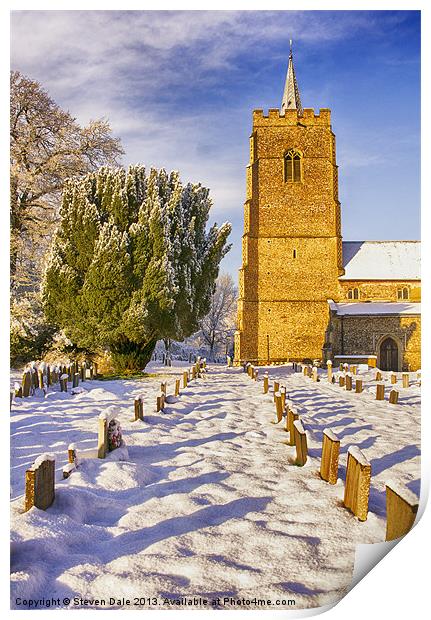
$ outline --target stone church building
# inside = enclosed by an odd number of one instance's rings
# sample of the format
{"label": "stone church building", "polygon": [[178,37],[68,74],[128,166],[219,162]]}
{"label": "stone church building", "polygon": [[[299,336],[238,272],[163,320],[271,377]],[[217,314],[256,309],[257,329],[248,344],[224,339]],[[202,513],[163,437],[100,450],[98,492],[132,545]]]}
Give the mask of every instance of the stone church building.
{"label": "stone church building", "polygon": [[281,109],[269,109],[267,116],[260,110],[254,110],[247,177],[242,248],[242,265],[239,275],[238,327],[235,337],[235,363],[240,364],[247,361],[260,365],[287,361],[322,360],[367,362],[384,370],[417,370],[420,365],[420,241],[342,241],[340,203],[338,197],[338,167],[336,161],[335,136],[332,130],[330,109],[322,109],[316,114],[313,109],[302,109],[291,50]]}

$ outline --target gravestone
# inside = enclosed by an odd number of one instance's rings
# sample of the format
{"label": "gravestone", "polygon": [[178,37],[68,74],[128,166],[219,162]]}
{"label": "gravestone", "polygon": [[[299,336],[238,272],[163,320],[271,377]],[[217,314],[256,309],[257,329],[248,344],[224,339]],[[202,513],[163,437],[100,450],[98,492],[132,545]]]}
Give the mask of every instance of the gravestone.
{"label": "gravestone", "polygon": [[23,373],[22,384],[22,391],[23,397],[29,397],[32,389],[32,374],[30,370],[28,370]]}
{"label": "gravestone", "polygon": [[63,392],[67,392],[67,387],[68,375],[67,373],[63,373],[60,377],[59,379],[60,385],[60,391]]}
{"label": "gravestone", "polygon": [[55,457],[50,454],[44,454],[37,458],[33,465],[26,471],[25,480],[25,503],[24,510],[27,511],[34,506],[42,510],[46,510],[53,503],[55,496]]}
{"label": "gravestone", "polygon": [[275,394],[275,398],[276,416],[277,416],[276,423],[278,423],[282,421],[283,412],[282,403],[282,397],[280,392],[276,392]]}
{"label": "gravestone", "polygon": [[385,387],[383,383],[378,383],[376,386],[376,400],[384,400],[385,392]]}
{"label": "gravestone", "polygon": [[357,446],[351,446],[348,450],[348,454],[344,500],[344,505],[354,513],[360,521],[365,521],[367,518],[371,476],[371,465],[361,451]]}
{"label": "gravestone", "polygon": [[306,433],[304,429],[300,420],[299,419],[294,421],[293,425],[294,427],[294,437],[296,449],[296,465],[302,466],[306,464],[308,453],[307,442],[307,438]]}
{"label": "gravestone", "polygon": [[330,383],[332,383],[332,375],[333,377],[332,368],[332,362],[333,361],[329,360],[327,362],[327,381]]}
{"label": "gravestone", "polygon": [[397,539],[407,534],[412,527],[415,521],[418,509],[418,498],[407,488],[389,480],[386,484],[386,515],[387,519],[386,530],[386,541]]}
{"label": "gravestone", "polygon": [[392,404],[398,404],[399,392],[398,390],[394,389],[393,388],[390,392],[389,397],[389,403]]}
{"label": "gravestone", "polygon": [[340,447],[340,441],[331,429],[324,429],[323,434],[322,451],[320,473],[322,479],[332,484],[336,484],[338,476],[339,455]]}
{"label": "gravestone", "polygon": [[116,410],[115,406],[110,406],[106,411],[101,413],[98,418],[98,458],[104,459],[107,453],[120,446],[122,442],[121,428],[118,422],[115,418],[116,414]]}
{"label": "gravestone", "polygon": [[279,383],[278,381],[274,381],[273,388],[273,397],[275,403],[275,395],[279,390]]}
{"label": "gravestone", "polygon": [[164,410],[165,398],[165,394],[163,393],[161,393],[157,396],[156,401],[156,410],[157,412],[162,411]]}
{"label": "gravestone", "polygon": [[138,398],[134,400],[134,419],[135,421],[144,419],[143,405],[143,401],[141,397],[138,397]]}
{"label": "gravestone", "polygon": [[291,407],[288,408],[287,419],[287,429],[289,432],[289,442],[288,442],[291,446],[295,445],[294,422],[298,420],[299,420],[299,414],[294,411]]}
{"label": "gravestone", "polygon": [[280,389],[281,396],[282,408],[283,413],[284,413],[286,406],[286,388],[285,386],[281,386]]}

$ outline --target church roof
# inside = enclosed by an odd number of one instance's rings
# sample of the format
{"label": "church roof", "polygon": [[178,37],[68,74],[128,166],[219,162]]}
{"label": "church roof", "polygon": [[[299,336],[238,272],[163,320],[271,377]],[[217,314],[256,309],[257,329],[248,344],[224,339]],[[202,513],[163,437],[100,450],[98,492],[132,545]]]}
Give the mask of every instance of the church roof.
{"label": "church roof", "polygon": [[328,300],[328,302],[330,309],[340,316],[352,315],[361,316],[378,315],[382,316],[417,315],[421,314],[421,303],[399,302],[373,302],[363,303],[359,302],[341,303],[336,303],[332,300]]}
{"label": "church roof", "polygon": [[[285,85],[281,107],[281,115],[288,109],[297,109],[299,117],[303,115],[303,109],[301,103],[298,85],[296,79],[293,62],[292,46],[290,50],[288,67]],[[290,41],[290,45],[292,45],[292,41]]]}
{"label": "church roof", "polygon": [[342,243],[344,275],[339,280],[420,280],[420,241],[349,241]]}

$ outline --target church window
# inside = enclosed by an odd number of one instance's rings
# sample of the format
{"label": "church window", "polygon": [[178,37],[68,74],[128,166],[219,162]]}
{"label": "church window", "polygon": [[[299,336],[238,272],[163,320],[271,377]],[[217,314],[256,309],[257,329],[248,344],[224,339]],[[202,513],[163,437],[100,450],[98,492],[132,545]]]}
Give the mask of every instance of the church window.
{"label": "church window", "polygon": [[285,154],[284,159],[284,164],[285,182],[302,182],[302,156],[300,152],[294,149],[291,149]]}
{"label": "church window", "polygon": [[409,298],[409,290],[407,287],[403,287],[403,288],[398,289],[397,294],[398,300],[408,300]]}
{"label": "church window", "polygon": [[348,299],[358,300],[359,298],[359,290],[356,286],[355,288],[348,289],[348,296],[347,294]]}
{"label": "church window", "polygon": [[293,251],[293,257],[294,259],[297,258],[297,252],[295,248]]}

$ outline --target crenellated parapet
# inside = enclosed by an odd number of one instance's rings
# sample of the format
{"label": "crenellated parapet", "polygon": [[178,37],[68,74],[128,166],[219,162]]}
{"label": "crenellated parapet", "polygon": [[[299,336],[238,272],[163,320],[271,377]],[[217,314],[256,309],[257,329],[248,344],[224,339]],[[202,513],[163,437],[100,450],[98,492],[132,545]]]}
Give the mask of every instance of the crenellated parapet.
{"label": "crenellated parapet", "polygon": [[253,111],[253,127],[282,126],[298,124],[308,126],[312,125],[329,126],[331,122],[331,111],[327,108],[321,108],[317,115],[313,108],[305,108],[300,116],[297,109],[288,109],[282,114],[278,108],[273,108],[268,110],[268,112],[265,116],[263,109],[257,109]]}

